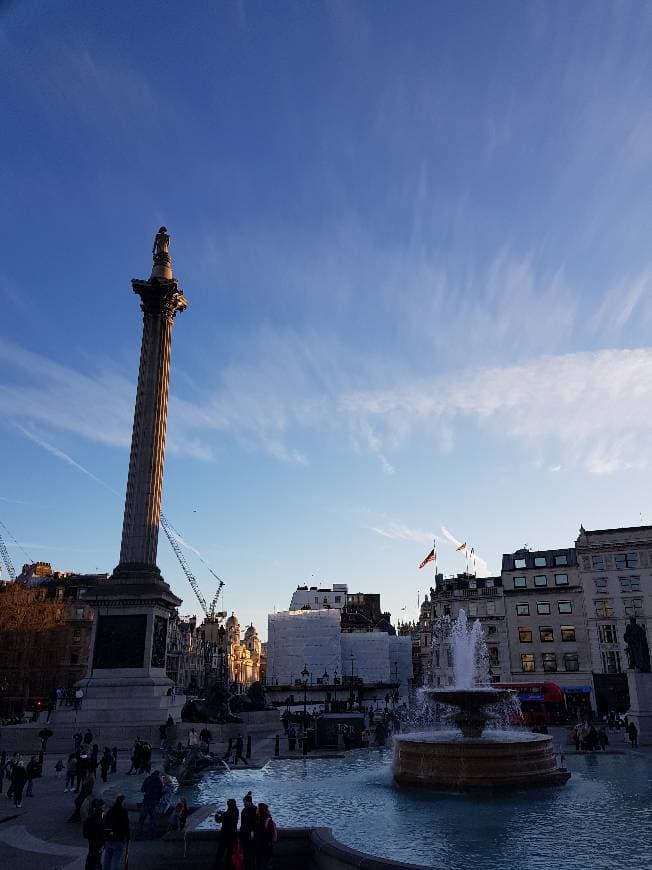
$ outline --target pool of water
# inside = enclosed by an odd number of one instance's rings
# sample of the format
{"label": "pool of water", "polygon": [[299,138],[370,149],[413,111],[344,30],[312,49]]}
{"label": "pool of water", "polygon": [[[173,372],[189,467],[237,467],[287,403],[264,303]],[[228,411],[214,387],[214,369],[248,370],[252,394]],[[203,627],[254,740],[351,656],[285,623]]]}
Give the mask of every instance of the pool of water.
{"label": "pool of water", "polygon": [[635,870],[652,866],[652,756],[628,754],[599,756],[591,754],[567,757],[566,764],[573,774],[568,784],[562,788],[514,793],[499,797],[451,795],[398,789],[392,783],[390,751],[358,751],[342,759],[274,760],[259,771],[234,770],[228,773],[211,772],[188,794],[194,802],[226,804],[227,797],[235,797],[240,807],[243,795],[251,789],[255,801],[266,801],[280,826],[320,825],[330,827],[340,841],[367,853],[449,870],[465,870],[476,865],[484,870],[503,870],[509,866],[521,870],[580,870],[584,868]]}

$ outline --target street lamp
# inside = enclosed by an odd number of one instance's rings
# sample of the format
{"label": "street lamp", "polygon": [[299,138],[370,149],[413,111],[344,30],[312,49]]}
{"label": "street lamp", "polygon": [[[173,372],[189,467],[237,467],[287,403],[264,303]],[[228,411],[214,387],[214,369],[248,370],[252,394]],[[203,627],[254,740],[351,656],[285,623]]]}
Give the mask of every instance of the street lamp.
{"label": "street lamp", "polygon": [[307,753],[307,688],[308,678],[310,674],[307,669],[307,665],[304,665],[304,669],[301,673],[303,679],[304,695],[303,725],[303,738],[302,749],[304,757]]}
{"label": "street lamp", "polygon": [[354,701],[353,677],[354,661],[354,657],[353,653],[350,654],[351,663],[351,667],[350,690],[350,699],[351,711],[353,711]]}
{"label": "street lamp", "polygon": [[327,712],[328,706],[329,695],[327,687],[328,687],[329,675],[326,669],[325,670],[322,679],[323,684],[325,688],[324,689],[324,712]]}
{"label": "street lamp", "polygon": [[337,687],[338,677],[337,668],[335,668],[334,675],[334,701],[337,702]]}

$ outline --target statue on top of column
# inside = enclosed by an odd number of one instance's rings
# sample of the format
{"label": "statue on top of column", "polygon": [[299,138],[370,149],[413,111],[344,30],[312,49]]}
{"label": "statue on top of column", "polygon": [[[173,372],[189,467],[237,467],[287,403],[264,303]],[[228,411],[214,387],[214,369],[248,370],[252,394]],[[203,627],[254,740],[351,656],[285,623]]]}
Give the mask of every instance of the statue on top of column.
{"label": "statue on top of column", "polygon": [[636,617],[632,615],[624,634],[624,638],[626,645],[629,667],[648,674],[651,670],[650,653],[646,635],[644,628],[636,623]]}
{"label": "statue on top of column", "polygon": [[159,227],[159,229],[155,237],[154,244],[152,252],[155,257],[159,255],[169,255],[170,237],[165,226]]}

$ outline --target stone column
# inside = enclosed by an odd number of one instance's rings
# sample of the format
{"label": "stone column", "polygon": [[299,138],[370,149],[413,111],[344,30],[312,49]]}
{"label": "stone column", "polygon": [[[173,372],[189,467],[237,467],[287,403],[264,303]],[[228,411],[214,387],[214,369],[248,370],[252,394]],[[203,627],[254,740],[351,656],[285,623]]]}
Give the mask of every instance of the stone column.
{"label": "stone column", "polygon": [[140,362],[123,524],[120,562],[113,574],[114,580],[142,580],[161,577],[156,563],[165,450],[172,326],[176,312],[185,310],[187,303],[172,273],[168,232],[162,227],[156,237],[154,248],[154,263],[150,280],[132,280],[133,291],[140,296],[143,315],[143,327]]}

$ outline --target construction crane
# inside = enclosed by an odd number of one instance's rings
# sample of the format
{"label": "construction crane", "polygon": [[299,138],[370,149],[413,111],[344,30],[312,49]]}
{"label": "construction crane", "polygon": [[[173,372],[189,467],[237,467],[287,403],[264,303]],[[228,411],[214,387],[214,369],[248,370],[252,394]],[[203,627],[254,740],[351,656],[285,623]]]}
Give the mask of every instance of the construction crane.
{"label": "construction crane", "polygon": [[184,572],[207,619],[213,621],[223,614],[217,614],[216,611],[217,602],[224,583],[210,568],[200,556],[200,558],[210,572],[218,581],[218,588],[210,605],[208,605],[199,587],[198,583],[185,558],[178,542],[177,536],[165,516],[161,513],[160,520],[161,526]]}
{"label": "construction crane", "polygon": [[15,569],[8,552],[7,548],[1,535],[0,536],[0,554],[4,563],[6,567],[7,572],[11,580],[16,580],[16,574]]}

